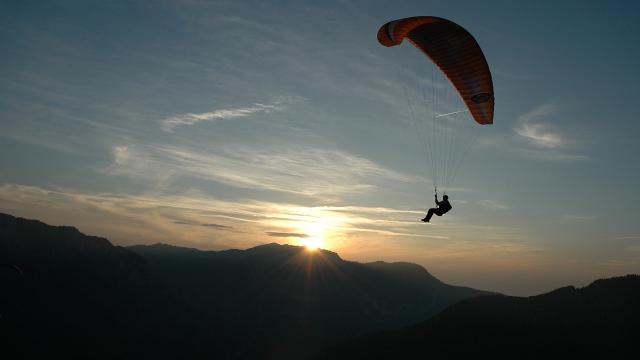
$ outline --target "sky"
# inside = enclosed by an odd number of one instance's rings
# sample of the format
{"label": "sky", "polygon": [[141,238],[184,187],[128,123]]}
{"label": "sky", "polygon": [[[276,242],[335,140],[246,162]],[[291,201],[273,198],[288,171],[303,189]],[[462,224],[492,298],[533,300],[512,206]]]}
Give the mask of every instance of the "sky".
{"label": "sky", "polygon": [[[640,121],[636,106],[640,76],[640,5],[630,1],[379,1],[375,0],[277,1],[7,1],[0,2],[0,212],[60,225],[73,225],[85,233],[105,237],[118,245],[165,243],[211,250],[244,249],[270,242],[320,246],[353,261],[406,261],[418,263],[444,282],[517,295],[533,295],[567,285],[583,286],[598,278],[640,272],[640,161]],[[433,203],[433,175],[421,149],[423,142],[412,129],[412,108],[419,105],[431,116],[461,110],[451,86],[410,43],[389,49],[376,42],[377,29],[389,20],[418,15],[440,16],[456,22],[472,33],[482,48],[492,71],[496,106],[494,124],[480,129],[449,190],[454,210],[426,225],[419,220]],[[422,86],[439,95],[439,107],[409,101]]]}

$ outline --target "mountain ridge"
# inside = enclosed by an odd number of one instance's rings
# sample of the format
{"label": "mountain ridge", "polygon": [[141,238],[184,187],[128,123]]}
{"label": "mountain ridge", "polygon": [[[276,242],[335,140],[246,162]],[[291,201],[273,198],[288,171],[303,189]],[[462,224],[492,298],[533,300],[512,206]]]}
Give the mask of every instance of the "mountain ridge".
{"label": "mountain ridge", "polygon": [[405,356],[437,358],[458,358],[474,356],[497,358],[547,358],[560,356],[592,358],[596,357],[609,358],[629,353],[635,349],[636,339],[634,326],[640,319],[640,276],[635,274],[596,280],[584,287],[565,286],[544,294],[526,297],[518,297],[502,295],[489,295],[465,299],[453,305],[431,318],[411,326],[371,333],[342,343],[319,358],[346,359],[354,357],[366,357],[370,359],[381,359],[401,354]]}
{"label": "mountain ridge", "polygon": [[543,294],[526,297],[515,297],[445,284],[419,265],[406,262],[359,262],[343,260],[338,254],[327,250],[309,251],[303,247],[271,243],[244,250],[202,250],[165,244],[116,246],[104,238],[87,235],[70,226],[53,226],[0,213],[0,263],[17,264],[24,272],[0,271],[0,289],[5,296],[0,298],[0,335],[5,341],[7,350],[21,358],[58,356],[106,359],[118,356],[166,359],[178,357],[236,359],[385,358],[409,357],[452,358],[476,356],[499,358],[582,357],[622,356],[635,348],[635,324],[640,321],[640,276],[634,275],[596,280],[584,287],[565,286]]}
{"label": "mountain ridge", "polygon": [[[73,227],[49,225],[0,213],[0,262],[17,264],[25,271],[21,284],[7,282],[8,299],[0,299],[0,311],[3,315],[2,333],[16,349],[32,356],[77,354],[92,358],[151,352],[157,357],[180,356],[187,348],[190,355],[204,354],[221,358],[306,358],[319,349],[345,338],[375,330],[397,327],[430,317],[458,300],[489,293],[484,291],[447,285],[434,277],[422,266],[406,263],[360,263],[341,259],[338,254],[327,250],[312,251],[291,245],[267,244],[244,250],[209,251],[161,244],[124,247],[112,245],[107,239],[83,234]],[[113,349],[97,355],[94,349],[104,349],[107,340]],[[67,339],[74,339],[77,343],[69,344]]]}

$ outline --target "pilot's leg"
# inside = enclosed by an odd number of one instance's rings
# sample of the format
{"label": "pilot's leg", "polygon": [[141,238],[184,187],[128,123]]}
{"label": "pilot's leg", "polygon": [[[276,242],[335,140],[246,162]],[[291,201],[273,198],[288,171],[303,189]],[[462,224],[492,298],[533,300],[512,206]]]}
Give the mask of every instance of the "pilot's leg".
{"label": "pilot's leg", "polygon": [[433,215],[436,211],[438,209],[434,208],[430,208],[426,216],[422,221],[427,222],[429,222]]}

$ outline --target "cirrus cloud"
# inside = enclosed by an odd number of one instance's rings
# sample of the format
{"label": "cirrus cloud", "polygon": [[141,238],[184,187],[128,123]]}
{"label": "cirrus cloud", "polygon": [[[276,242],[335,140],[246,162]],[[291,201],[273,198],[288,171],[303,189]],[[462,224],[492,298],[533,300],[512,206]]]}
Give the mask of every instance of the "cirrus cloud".
{"label": "cirrus cloud", "polygon": [[226,120],[245,117],[258,114],[266,114],[274,112],[278,112],[286,110],[288,103],[298,101],[299,97],[280,97],[266,104],[260,103],[255,103],[247,106],[213,110],[208,112],[200,113],[188,113],[175,115],[161,120],[161,129],[167,132],[171,132],[176,128],[180,126],[191,125],[201,122],[210,122],[224,119]]}
{"label": "cirrus cloud", "polygon": [[561,134],[559,127],[559,122],[552,122],[548,120],[550,116],[555,115],[560,111],[557,106],[549,104],[542,104],[519,116],[517,120],[517,125],[513,130],[518,135],[518,139],[524,140],[524,145],[516,148],[517,152],[526,157],[540,160],[569,162],[586,161],[590,160],[589,156],[573,153],[572,148],[575,148],[576,141],[567,137],[566,134]]}

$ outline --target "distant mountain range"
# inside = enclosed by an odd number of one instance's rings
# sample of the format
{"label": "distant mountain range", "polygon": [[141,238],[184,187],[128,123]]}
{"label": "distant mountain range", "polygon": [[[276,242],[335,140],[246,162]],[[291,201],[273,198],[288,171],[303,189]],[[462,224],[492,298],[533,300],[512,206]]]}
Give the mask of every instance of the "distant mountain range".
{"label": "distant mountain range", "polygon": [[245,250],[208,251],[164,245],[118,247],[103,238],[84,235],[72,227],[47,225],[41,222],[0,214],[0,269],[0,352],[12,359],[55,358],[111,359],[116,358],[193,359],[386,359],[425,358],[432,359],[475,358],[531,359],[546,358],[630,358],[636,351],[640,313],[640,276],[634,275],[597,281],[584,288],[565,287],[536,297],[513,297],[444,284],[418,265],[407,263],[359,263],[342,260],[337,254],[326,250],[311,252],[296,246],[269,244]]}
{"label": "distant mountain range", "polygon": [[335,359],[352,359],[356,358],[379,359],[412,358],[435,359],[477,358],[502,359],[576,359],[580,358],[627,359],[638,357],[638,341],[640,337],[640,275],[627,276],[596,281],[584,288],[565,287],[546,294],[526,298],[495,295],[483,296],[465,300],[453,305],[434,317],[419,324],[399,329],[375,333],[342,343],[318,358]]}
{"label": "distant mountain range", "polygon": [[84,235],[72,227],[47,225],[41,222],[0,214],[0,263],[19,265],[22,272],[0,270],[0,333],[4,350],[16,354],[13,358],[68,356],[88,358],[140,357],[147,358],[252,358],[269,359],[308,358],[343,340],[373,331],[409,325],[430,318],[455,302],[491,293],[444,284],[418,265],[407,263],[359,263],[342,260],[337,254],[324,250],[313,252],[297,246],[270,244],[246,250],[206,251],[163,245],[119,247],[102,238]]}

